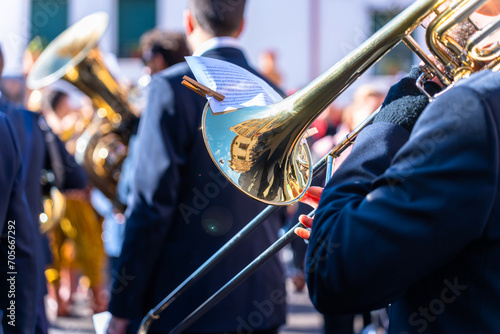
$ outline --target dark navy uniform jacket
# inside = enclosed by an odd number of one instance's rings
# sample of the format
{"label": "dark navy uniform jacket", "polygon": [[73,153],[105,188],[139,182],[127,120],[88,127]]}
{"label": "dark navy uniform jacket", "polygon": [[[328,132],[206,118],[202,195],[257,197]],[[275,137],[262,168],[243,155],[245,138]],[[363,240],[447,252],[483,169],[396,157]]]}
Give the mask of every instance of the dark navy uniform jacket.
{"label": "dark navy uniform jacket", "polygon": [[[135,181],[132,188],[133,199],[130,205],[120,263],[112,292],[110,312],[118,317],[140,320],[156,305],[263,209],[264,205],[246,196],[229,183],[212,162],[203,141],[201,129],[201,115],[207,100],[180,84],[184,75],[194,77],[186,63],[181,63],[167,69],[152,79],[147,109],[141,119],[138,135]],[[277,327],[285,322],[285,293],[283,272],[277,257],[271,260],[190,328],[192,332],[244,331]],[[177,324],[273,242],[283,221],[277,216],[265,222],[230,255],[220,262],[217,266],[170,306],[153,325],[152,329],[167,331]],[[203,55],[229,61],[245,68],[250,69],[241,50],[234,48],[220,48],[208,51]]]}
{"label": "dark navy uniform jacket", "polygon": [[323,192],[313,225],[307,264],[307,280],[311,298],[318,310],[325,313],[351,313],[380,308],[391,304],[389,333],[498,333],[500,326],[500,138],[500,74],[484,70],[463,81],[428,105],[417,122],[411,134],[399,126],[387,123],[375,123],[363,130],[356,141],[351,154],[335,174]]}
{"label": "dark navy uniform jacket", "polygon": [[26,187],[26,193],[32,216],[34,220],[38,223],[38,218],[42,209],[41,202],[41,188],[40,184],[41,170],[45,169],[53,171],[54,175],[54,186],[61,190],[72,189],[83,189],[87,184],[87,177],[82,167],[78,165],[74,159],[66,150],[64,144],[52,131],[48,126],[45,120],[40,114],[26,110],[19,106],[10,103],[4,99],[0,99],[0,112],[6,113],[13,124],[18,138],[23,160],[23,177]]}
{"label": "dark navy uniform jacket", "polygon": [[[0,112],[5,113],[13,123],[14,130],[18,139],[22,163],[22,169],[21,176],[24,187],[29,210],[29,217],[35,231],[34,239],[36,246],[38,280],[37,287],[37,304],[42,309],[43,297],[46,293],[46,282],[44,270],[49,259],[48,240],[39,233],[39,215],[42,210],[41,195],[42,197],[41,176],[42,169],[52,170],[55,176],[54,185],[62,190],[66,189],[85,188],[87,179],[82,167],[78,166],[74,159],[66,150],[64,145],[50,129],[41,115],[24,109],[3,99],[0,99]],[[37,331],[46,332],[48,325],[44,315],[44,309],[38,310]]]}
{"label": "dark navy uniform jacket", "polygon": [[28,205],[24,190],[20,150],[18,140],[12,125],[5,114],[0,113],[0,197],[0,228],[1,232],[0,247],[0,309],[3,313],[2,326],[5,333],[15,333],[32,334],[35,329],[35,321],[37,282],[37,265],[35,249],[35,236],[37,231],[31,221]]}

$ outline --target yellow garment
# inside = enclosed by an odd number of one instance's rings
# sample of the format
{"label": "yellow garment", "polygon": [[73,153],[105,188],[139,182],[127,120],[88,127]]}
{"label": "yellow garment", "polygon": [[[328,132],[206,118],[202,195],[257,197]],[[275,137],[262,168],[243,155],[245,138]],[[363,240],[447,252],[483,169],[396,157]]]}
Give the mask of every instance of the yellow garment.
{"label": "yellow garment", "polygon": [[102,232],[102,222],[98,217],[89,201],[77,199],[66,199],[66,210],[60,224],[51,232],[51,249],[54,259],[52,268],[46,270],[47,280],[51,283],[59,282],[60,276],[60,271],[62,267],[80,267],[84,275],[88,277],[90,281],[90,286],[98,285],[102,283],[102,276],[105,257],[104,248],[101,236]]}

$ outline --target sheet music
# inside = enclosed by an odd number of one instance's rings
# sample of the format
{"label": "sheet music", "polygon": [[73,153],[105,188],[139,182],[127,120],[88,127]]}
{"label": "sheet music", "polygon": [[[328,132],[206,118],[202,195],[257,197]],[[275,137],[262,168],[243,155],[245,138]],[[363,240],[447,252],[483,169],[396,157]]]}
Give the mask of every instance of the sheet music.
{"label": "sheet music", "polygon": [[224,102],[218,101],[212,97],[207,97],[213,113],[217,113],[252,106],[265,106],[282,100],[282,97],[268,84],[263,80],[247,70],[229,62],[207,57],[198,57],[192,56],[186,58],[187,62],[194,74],[197,81],[207,87],[225,96]]}
{"label": "sheet music", "polygon": [[108,325],[111,318],[111,313],[107,311],[99,313],[93,315],[92,318],[94,326],[94,331],[95,329],[96,334],[106,334]]}

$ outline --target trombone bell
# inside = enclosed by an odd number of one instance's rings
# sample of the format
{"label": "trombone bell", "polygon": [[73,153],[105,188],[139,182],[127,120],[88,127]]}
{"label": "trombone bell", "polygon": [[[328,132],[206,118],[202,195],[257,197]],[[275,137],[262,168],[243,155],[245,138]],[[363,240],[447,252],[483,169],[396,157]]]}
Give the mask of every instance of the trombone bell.
{"label": "trombone bell", "polygon": [[297,140],[302,130],[299,123],[293,115],[280,107],[284,104],[278,103],[271,106],[261,107],[249,107],[226,113],[222,116],[213,114],[208,104],[204,110],[202,127],[205,141],[214,162],[226,177],[236,186],[255,199],[268,204],[277,205],[286,205],[294,202],[301,197],[312,181],[311,164],[312,159],[309,148],[304,140]]}

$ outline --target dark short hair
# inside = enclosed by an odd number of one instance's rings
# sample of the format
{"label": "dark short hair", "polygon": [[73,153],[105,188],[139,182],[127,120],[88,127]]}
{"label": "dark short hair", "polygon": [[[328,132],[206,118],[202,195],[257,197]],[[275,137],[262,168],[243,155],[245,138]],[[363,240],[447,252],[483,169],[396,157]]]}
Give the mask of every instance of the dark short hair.
{"label": "dark short hair", "polygon": [[184,61],[184,57],[190,55],[185,38],[184,33],[169,31],[162,31],[157,29],[153,29],[143,34],[140,39],[141,50],[143,59],[146,63],[154,54],[160,54],[164,59],[168,66]]}
{"label": "dark short hair", "polygon": [[246,0],[189,0],[189,8],[194,17],[203,29],[214,36],[227,36],[237,32],[241,26],[243,19]]}
{"label": "dark short hair", "polygon": [[55,90],[50,92],[47,98],[47,100],[52,110],[55,111],[63,99],[63,98],[68,97],[68,94],[59,90]]}

